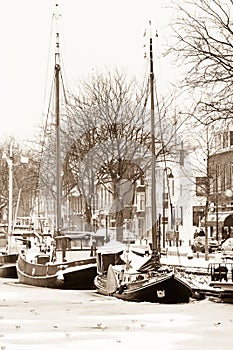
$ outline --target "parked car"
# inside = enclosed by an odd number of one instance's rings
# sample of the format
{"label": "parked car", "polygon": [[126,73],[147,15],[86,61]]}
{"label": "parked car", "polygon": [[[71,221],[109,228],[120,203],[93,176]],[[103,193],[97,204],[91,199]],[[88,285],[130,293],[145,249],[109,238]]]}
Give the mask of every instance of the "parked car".
{"label": "parked car", "polygon": [[[194,253],[199,252],[205,253],[205,237],[203,236],[197,236],[194,240],[192,246],[191,244],[191,248]],[[208,252],[211,253],[221,248],[217,240],[213,239],[214,238],[209,238],[208,241]]]}
{"label": "parked car", "polygon": [[233,257],[233,238],[229,238],[227,239],[222,243],[221,248],[223,254],[226,255],[232,255]]}
{"label": "parked car", "polygon": [[220,243],[215,239],[213,238],[209,238],[208,241],[209,253],[212,253],[213,252],[221,249]]}
{"label": "parked car", "polygon": [[205,250],[205,237],[201,236],[197,236],[193,241],[193,245],[192,243],[191,248],[194,253],[199,252],[203,252],[204,254]]}

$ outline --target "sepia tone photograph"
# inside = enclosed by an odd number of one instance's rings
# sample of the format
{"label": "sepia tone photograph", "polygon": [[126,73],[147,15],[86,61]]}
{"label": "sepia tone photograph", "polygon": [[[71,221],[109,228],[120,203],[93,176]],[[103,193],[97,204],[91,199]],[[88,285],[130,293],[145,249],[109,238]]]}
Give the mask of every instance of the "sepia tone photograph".
{"label": "sepia tone photograph", "polygon": [[0,294],[0,350],[79,349],[139,349],[152,346],[160,350],[232,350],[233,318],[233,123],[232,119],[233,63],[233,0],[117,0],[43,0],[0,0]]}

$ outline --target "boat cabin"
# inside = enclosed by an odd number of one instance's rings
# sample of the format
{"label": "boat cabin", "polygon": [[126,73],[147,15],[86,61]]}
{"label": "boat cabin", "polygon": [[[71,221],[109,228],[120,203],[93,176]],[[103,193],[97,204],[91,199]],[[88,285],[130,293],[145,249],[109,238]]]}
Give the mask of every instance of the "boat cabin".
{"label": "boat cabin", "polygon": [[64,232],[63,236],[56,237],[57,241],[57,250],[62,250],[62,244],[64,244],[64,242],[59,244],[59,239],[61,242],[65,240],[66,242],[67,248],[65,249],[74,250],[78,250],[89,249],[93,246],[94,248],[102,246],[104,243],[104,237],[102,236],[97,235],[93,232],[85,232],[80,231],[76,232],[72,231],[68,232]]}
{"label": "boat cabin", "polygon": [[7,239],[6,234],[5,232],[1,232],[0,230],[0,250],[3,248],[5,248],[7,244]]}
{"label": "boat cabin", "polygon": [[119,242],[115,241],[111,241],[105,245],[97,250],[97,257],[96,255],[97,263],[97,272],[101,273],[102,274],[107,274],[108,268],[110,264],[114,266],[114,265],[118,265],[125,264],[125,262],[121,259],[121,255],[122,255],[125,249],[125,245]]}

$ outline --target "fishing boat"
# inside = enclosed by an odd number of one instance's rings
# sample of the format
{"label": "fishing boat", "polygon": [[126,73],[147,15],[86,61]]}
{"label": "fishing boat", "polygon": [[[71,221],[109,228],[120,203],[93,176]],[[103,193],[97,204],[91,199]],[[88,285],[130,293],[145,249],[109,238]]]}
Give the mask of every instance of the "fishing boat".
{"label": "fishing boat", "polygon": [[152,39],[150,35],[150,82],[151,104],[151,187],[151,195],[152,249],[150,254],[136,254],[127,246],[116,243],[111,247],[111,243],[97,250],[97,275],[94,282],[98,292],[101,294],[111,296],[128,301],[143,302],[168,303],[188,303],[192,293],[192,288],[185,280],[175,274],[172,268],[162,267],[160,260],[156,212],[156,197],[155,174],[155,152],[154,111],[154,83],[153,62]]}
{"label": "fishing boat", "polygon": [[[60,123],[60,85],[61,75],[60,56],[59,33],[56,33],[56,43],[54,71],[55,81],[55,106],[56,150],[56,225],[53,236],[53,241],[46,247],[41,248],[43,242],[39,242],[28,249],[22,251],[19,255],[16,266],[19,282],[35,286],[53,288],[76,289],[89,289],[94,288],[93,282],[97,272],[96,258],[88,256],[82,257],[81,252],[72,248],[71,242],[70,238],[65,235],[62,230],[61,205],[62,189],[61,168]],[[54,15],[56,19],[60,17],[58,15]]]}

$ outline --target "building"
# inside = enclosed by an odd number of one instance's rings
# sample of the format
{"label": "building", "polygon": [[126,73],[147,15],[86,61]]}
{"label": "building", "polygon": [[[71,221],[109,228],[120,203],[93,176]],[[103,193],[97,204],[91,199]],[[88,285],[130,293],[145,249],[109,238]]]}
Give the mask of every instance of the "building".
{"label": "building", "polygon": [[[191,152],[184,153],[181,160],[178,151],[177,156],[165,162],[159,160],[156,164],[156,211],[158,240],[162,248],[168,245],[190,245],[193,239],[195,230],[200,228],[204,213],[206,202],[206,193],[201,191],[201,181],[207,179],[202,173],[198,173],[195,168],[195,158]],[[84,232],[89,231],[95,232],[99,229],[106,231],[106,238],[109,232],[115,232],[116,224],[115,205],[111,191],[111,182],[104,184],[95,183],[93,192],[84,198],[75,186],[66,196],[63,192],[62,203],[62,224],[65,229]],[[123,201],[123,234],[124,240],[131,241],[135,239],[151,239],[151,179],[150,170],[147,170],[145,174],[133,184],[126,181],[121,184],[121,191],[128,192],[127,200]],[[47,192],[35,201],[35,205],[34,212],[43,217],[47,217],[51,231],[53,231],[55,226],[55,200],[54,196],[49,196]],[[87,218],[87,210],[90,209],[90,217],[88,222]]]}
{"label": "building", "polygon": [[210,154],[208,163],[209,185],[209,211],[206,222],[210,236],[214,237],[218,240],[222,240],[233,236],[233,130],[231,127],[219,128],[215,128],[212,134],[210,149]]}

